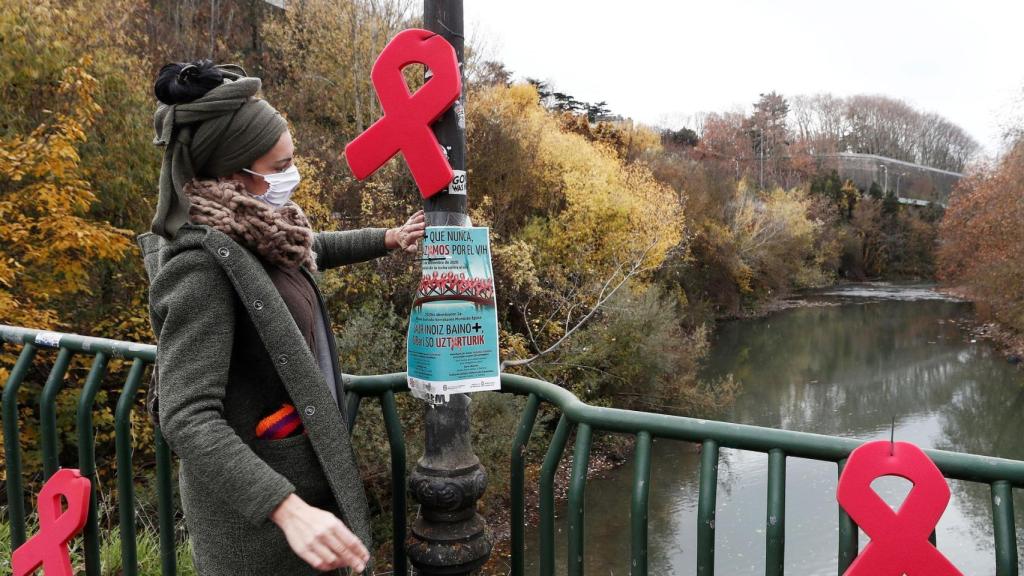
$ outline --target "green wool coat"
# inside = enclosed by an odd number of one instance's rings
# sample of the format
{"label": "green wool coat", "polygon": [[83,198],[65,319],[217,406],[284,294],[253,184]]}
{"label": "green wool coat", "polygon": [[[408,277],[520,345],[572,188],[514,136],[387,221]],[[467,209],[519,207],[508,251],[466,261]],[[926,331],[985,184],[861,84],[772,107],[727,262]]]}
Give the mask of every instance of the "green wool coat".
{"label": "green wool coat", "polygon": [[[150,279],[150,316],[158,342],[157,358],[160,429],[179,460],[180,496],[198,573],[204,576],[249,575],[293,575],[318,573],[291,550],[281,529],[268,519],[270,512],[292,491],[310,504],[334,512],[372,550],[367,504],[342,410],[336,404],[315,359],[275,286],[254,254],[225,234],[207,226],[185,223],[171,242],[149,232],[138,237]],[[320,270],[367,260],[386,254],[383,229],[370,228],[361,230],[317,233],[314,246]],[[308,434],[277,440],[257,439],[255,431],[263,404],[256,399],[283,385],[298,411]],[[334,362],[336,382],[343,378]]]}

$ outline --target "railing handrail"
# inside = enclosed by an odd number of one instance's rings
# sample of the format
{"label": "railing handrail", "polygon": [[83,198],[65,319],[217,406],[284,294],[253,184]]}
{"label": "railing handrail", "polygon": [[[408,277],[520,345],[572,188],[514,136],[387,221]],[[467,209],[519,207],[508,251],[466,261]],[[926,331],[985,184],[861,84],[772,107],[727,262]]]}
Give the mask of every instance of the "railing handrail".
{"label": "railing handrail", "polygon": [[[512,575],[524,575],[525,542],[524,519],[525,448],[531,436],[542,400],[562,411],[540,472],[540,574],[554,575],[554,478],[573,428],[576,435],[568,498],[568,575],[582,576],[584,564],[584,495],[592,435],[595,430],[632,434],[636,441],[631,511],[631,574],[647,575],[647,523],[652,437],[702,443],[697,518],[697,574],[714,575],[716,497],[720,448],[729,448],[768,453],[766,540],[766,576],[781,576],[784,571],[786,458],[796,457],[837,463],[840,474],[846,459],[863,441],[803,432],[587,405],[563,387],[526,376],[503,374],[502,392],[529,397],[511,445],[511,539]],[[56,399],[73,354],[95,355],[78,407],[79,465],[84,475],[95,480],[91,407],[110,357],[133,360],[118,402],[115,421],[123,569],[129,576],[137,574],[130,425],[132,410],[146,364],[155,362],[157,346],[1,325],[0,341],[24,345],[3,392],[4,453],[7,457],[12,549],[26,540],[17,421],[17,392],[40,346],[60,350],[40,395],[41,444],[45,479],[59,467],[56,427]],[[937,450],[926,451],[947,478],[990,484],[997,576],[1016,576],[1018,570],[1012,488],[1024,486],[1024,462]],[[348,402],[345,408],[348,428],[354,428],[363,397],[378,397],[390,448],[392,481],[393,568],[396,574],[406,573],[407,559],[402,545],[406,534],[406,449],[394,394],[408,391],[405,372],[370,376],[345,376]],[[154,430],[160,522],[161,573],[166,576],[176,573],[171,485],[171,453],[158,428]],[[839,510],[838,574],[842,574],[852,563],[858,552],[858,529],[843,509]],[[86,574],[99,574],[99,531],[95,515],[97,496],[94,485],[85,537]]]}
{"label": "railing handrail", "polygon": [[[53,348],[66,348],[72,351],[92,355],[102,351],[108,358],[116,358],[139,359],[149,363],[155,362],[157,349],[157,345],[114,340],[105,338],[20,327],[0,324],[0,341],[4,341],[14,344],[31,344]],[[59,345],[52,342],[50,337],[59,337]]]}
{"label": "railing handrail", "polygon": [[[711,420],[594,406],[584,403],[568,390],[552,383],[520,375],[502,374],[502,391],[520,395],[535,394],[545,401],[558,407],[574,423],[585,423],[596,429],[633,434],[647,432],[656,437],[700,443],[708,439],[714,439],[720,448],[731,448],[767,453],[774,449],[781,449],[789,456],[839,463],[865,441],[799,431],[785,430]],[[1018,488],[1024,487],[1024,462],[994,457],[931,449],[925,451],[947,478],[985,483],[1005,481]],[[386,391],[399,392],[408,391],[405,372],[368,376],[350,376],[345,388],[362,396],[378,396]]]}

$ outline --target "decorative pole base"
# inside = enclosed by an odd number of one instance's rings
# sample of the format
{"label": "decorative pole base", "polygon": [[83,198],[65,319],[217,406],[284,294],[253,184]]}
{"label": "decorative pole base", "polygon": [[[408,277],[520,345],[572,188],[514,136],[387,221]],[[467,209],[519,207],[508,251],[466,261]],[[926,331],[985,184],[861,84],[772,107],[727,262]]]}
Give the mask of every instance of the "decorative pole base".
{"label": "decorative pole base", "polygon": [[469,397],[460,394],[452,396],[450,403],[426,408],[425,420],[427,435],[426,450],[410,477],[409,488],[413,498],[421,505],[405,544],[409,559],[419,575],[470,575],[486,563],[493,546],[493,536],[483,517],[476,512],[476,502],[485,492],[487,480],[486,471],[472,452],[469,443]]}

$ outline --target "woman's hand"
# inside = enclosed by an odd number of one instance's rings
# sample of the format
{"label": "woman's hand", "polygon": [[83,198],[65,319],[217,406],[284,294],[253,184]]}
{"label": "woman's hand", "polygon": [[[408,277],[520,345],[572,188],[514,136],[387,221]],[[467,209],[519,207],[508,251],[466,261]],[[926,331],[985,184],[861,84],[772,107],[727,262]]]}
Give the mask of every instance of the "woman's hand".
{"label": "woman's hand", "polygon": [[271,513],[271,520],[281,528],[289,545],[296,554],[317,570],[324,571],[351,566],[359,573],[363,572],[370,556],[362,542],[334,514],[309,505],[294,493],[287,496]]}
{"label": "woman's hand", "polygon": [[410,217],[406,223],[399,227],[388,229],[385,236],[385,246],[388,250],[399,248],[410,253],[415,253],[417,250],[417,241],[423,237],[426,226],[424,212],[420,210]]}

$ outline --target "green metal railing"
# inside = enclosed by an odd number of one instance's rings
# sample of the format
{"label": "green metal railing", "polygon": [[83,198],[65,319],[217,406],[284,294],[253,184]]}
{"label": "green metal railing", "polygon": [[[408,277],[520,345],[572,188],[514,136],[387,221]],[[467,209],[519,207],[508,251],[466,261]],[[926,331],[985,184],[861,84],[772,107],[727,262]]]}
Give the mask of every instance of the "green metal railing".
{"label": "green metal railing", "polygon": [[[131,415],[147,364],[155,362],[156,346],[0,325],[0,341],[23,346],[4,387],[0,412],[3,420],[5,461],[7,470],[7,498],[12,550],[26,541],[26,520],[17,397],[20,389],[41,348],[57,348],[57,355],[39,395],[40,435],[44,482],[60,468],[57,426],[56,400],[74,355],[93,356],[93,362],[82,389],[77,408],[78,467],[82,475],[90,479],[93,487],[87,521],[83,533],[86,573],[91,576],[100,574],[100,533],[97,515],[98,505],[94,429],[92,417],[94,403],[111,359],[125,359],[131,362],[127,378],[121,390],[115,411],[115,443],[122,560],[125,575],[137,574],[137,560],[132,452]],[[155,430],[155,447],[162,574],[176,574],[171,484],[171,454],[159,431]]]}
{"label": "green metal railing", "polygon": [[[631,506],[631,575],[647,575],[647,518],[652,438],[661,438],[702,443],[697,520],[697,574],[714,575],[716,497],[720,448],[729,448],[760,452],[768,454],[768,475],[766,529],[766,576],[783,575],[785,542],[785,487],[786,459],[792,457],[837,463],[839,473],[851,451],[861,444],[858,440],[736,424],[586,405],[563,388],[536,379],[508,374],[502,376],[502,392],[529,397],[512,448],[511,490],[512,512],[512,575],[523,575],[525,566],[524,501],[525,467],[523,456],[541,401],[558,408],[562,413],[543,463],[540,481],[540,575],[555,575],[554,475],[573,428],[577,429],[568,497],[568,575],[583,575],[584,561],[584,500],[587,468],[593,431],[631,434],[637,439]],[[997,576],[1017,576],[1018,568],[1012,489],[1024,487],[1024,462],[928,449],[927,453],[946,478],[984,483],[991,487]],[[386,375],[354,377],[348,389],[361,396],[389,396],[407,390],[404,372]],[[851,519],[839,509],[838,575],[844,573],[858,553],[858,529]],[[384,408],[384,416],[394,430],[399,428],[397,412]],[[397,429],[391,445],[405,452]],[[404,532],[398,532],[396,523],[396,542]]]}
{"label": "green metal railing", "polygon": [[[590,406],[559,386],[523,376],[503,375],[502,392],[528,397],[511,448],[511,529],[512,573],[521,576],[525,568],[524,502],[526,449],[542,402],[562,412],[545,456],[540,475],[539,569],[543,576],[555,574],[554,477],[571,435],[575,431],[574,453],[568,498],[568,575],[584,574],[584,525],[586,474],[593,433],[599,431],[633,435],[637,444],[631,501],[631,574],[647,574],[647,520],[652,442],[655,437],[701,443],[697,527],[697,573],[714,575],[716,497],[720,448],[765,452],[768,456],[766,535],[766,575],[783,575],[785,542],[785,476],[788,457],[835,462],[840,473],[849,453],[862,443],[856,440],[697,419]],[[16,401],[17,393],[40,346],[60,349],[40,396],[41,434],[45,478],[58,469],[55,400],[73,354],[87,354],[95,357],[78,406],[79,469],[91,479],[95,479],[91,409],[109,358],[127,358],[133,362],[116,408],[115,429],[124,575],[137,574],[131,456],[130,415],[146,365],[155,359],[155,346],[68,335],[59,335],[0,325],[0,340],[24,346],[2,394],[12,546],[16,547],[26,540]],[[1018,575],[1012,489],[1024,487],[1024,462],[934,450],[926,451],[947,478],[989,484],[991,492],[997,575]],[[394,394],[408,391],[404,373],[352,377],[346,388],[351,392],[347,409],[349,427],[354,427],[363,398],[378,397],[390,446],[393,492],[394,574],[406,574],[408,565],[402,544],[406,535],[406,448]],[[157,477],[162,574],[175,574],[170,469],[170,452],[156,431]],[[858,529],[840,509],[837,574],[844,573],[858,553]],[[99,574],[95,490],[84,538],[87,574]]]}

